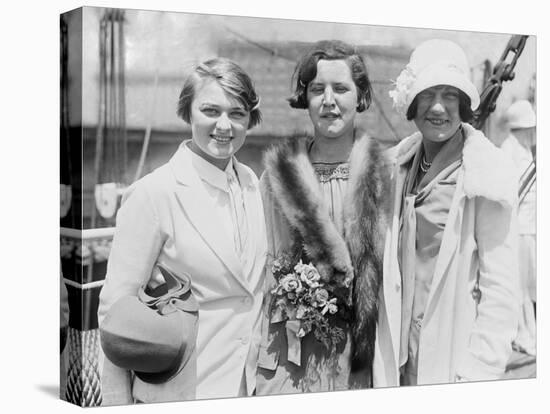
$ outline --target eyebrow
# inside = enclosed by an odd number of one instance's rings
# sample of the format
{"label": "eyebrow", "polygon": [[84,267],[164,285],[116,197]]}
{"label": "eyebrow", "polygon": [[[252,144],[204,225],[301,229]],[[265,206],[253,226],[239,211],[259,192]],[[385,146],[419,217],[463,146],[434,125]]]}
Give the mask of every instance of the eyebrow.
{"label": "eyebrow", "polygon": [[[352,83],[353,82],[341,81],[337,81],[339,82],[328,83],[337,86],[346,86]],[[310,81],[309,85],[324,85],[327,83],[321,82]]]}
{"label": "eyebrow", "polygon": [[[221,105],[216,104],[209,102],[204,102],[199,105],[200,108],[207,107],[211,107],[216,108],[216,109],[221,107]],[[235,106],[228,108],[231,110],[242,110],[246,111],[246,108],[243,106]]]}

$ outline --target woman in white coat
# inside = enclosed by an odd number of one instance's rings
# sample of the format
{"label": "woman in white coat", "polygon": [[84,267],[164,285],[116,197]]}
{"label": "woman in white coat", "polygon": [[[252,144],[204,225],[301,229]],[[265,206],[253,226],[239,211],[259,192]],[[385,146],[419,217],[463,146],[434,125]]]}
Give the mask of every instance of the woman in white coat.
{"label": "woman in white coat", "polygon": [[237,161],[234,155],[244,144],[247,131],[260,122],[259,99],[247,74],[236,63],[218,57],[198,65],[184,84],[178,104],[178,115],[191,125],[192,139],[183,142],[170,161],[132,185],[126,194],[117,217],[117,226],[109,259],[106,279],[100,295],[99,318],[100,325],[111,306],[121,297],[136,295],[140,287],[155,279],[154,269],[157,262],[177,274],[189,274],[191,279],[191,290],[199,305],[196,347],[196,373],[190,376],[183,371],[167,382],[156,384],[146,383],[117,367],[105,358],[102,374],[103,404],[112,404],[242,396],[251,395],[254,390],[260,331],[260,319],[266,247],[265,222],[257,178],[251,169]]}
{"label": "woman in white coat", "polygon": [[512,351],[511,346],[517,327],[518,304],[517,221],[517,188],[513,167],[503,152],[492,144],[481,132],[466,124],[479,104],[479,94],[469,78],[469,67],[465,54],[459,46],[450,41],[430,40],[418,46],[411,56],[410,62],[397,79],[395,90],[390,93],[395,107],[416,124],[418,132],[400,142],[391,152],[393,163],[393,213],[387,233],[384,258],[384,277],[382,289],[374,370],[374,386],[414,385],[497,379],[503,374]]}

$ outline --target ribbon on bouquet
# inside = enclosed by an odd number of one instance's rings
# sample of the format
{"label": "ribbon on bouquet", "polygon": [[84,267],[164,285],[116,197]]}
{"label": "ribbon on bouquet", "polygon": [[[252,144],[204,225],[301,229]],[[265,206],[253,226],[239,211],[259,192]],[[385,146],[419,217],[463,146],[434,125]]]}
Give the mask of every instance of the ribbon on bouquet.
{"label": "ribbon on bouquet", "polygon": [[277,323],[285,321],[285,325],[288,347],[287,356],[287,360],[298,366],[301,366],[301,339],[303,336],[303,332],[300,332],[301,328],[301,321],[294,319],[287,319],[288,317],[284,315],[280,308],[276,308],[270,319],[270,323]]}
{"label": "ribbon on bouquet", "polygon": [[301,322],[297,320],[286,320],[286,330],[288,346],[287,356],[287,360],[293,363],[298,366],[301,366],[301,338],[302,338],[299,334]]}

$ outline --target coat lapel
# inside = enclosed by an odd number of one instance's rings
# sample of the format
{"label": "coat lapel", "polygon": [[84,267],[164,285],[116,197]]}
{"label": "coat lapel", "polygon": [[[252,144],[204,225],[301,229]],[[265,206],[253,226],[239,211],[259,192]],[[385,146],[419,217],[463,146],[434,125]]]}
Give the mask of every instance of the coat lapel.
{"label": "coat lapel", "polygon": [[246,217],[248,228],[248,237],[249,241],[252,245],[256,245],[258,230],[258,224],[257,220],[258,214],[258,196],[259,190],[257,182],[255,183],[252,178],[249,171],[239,162],[234,157],[233,161],[240,181],[246,212]]}
{"label": "coat lapel", "polygon": [[452,260],[456,253],[461,235],[462,222],[465,199],[464,192],[460,189],[463,188],[464,173],[462,169],[458,173],[456,188],[452,201],[445,227],[441,244],[427,301],[425,314],[427,315],[431,312],[430,307],[432,303],[439,286],[445,278],[443,276],[448,274],[447,270]]}
{"label": "coat lapel", "polygon": [[192,161],[183,143],[170,162],[176,179],[178,183],[176,194],[182,208],[188,216],[190,221],[206,243],[224,264],[245,290],[250,291],[249,287],[244,279],[242,266],[228,236],[223,232],[219,217],[209,198],[200,178],[192,166]]}
{"label": "coat lapel", "polygon": [[[389,260],[385,260],[384,275],[387,276],[383,278],[384,292],[392,292],[403,289],[400,270],[397,255],[400,224],[400,214],[402,199],[402,195],[406,174],[406,170],[399,165],[396,169],[394,196],[394,208],[391,226],[385,248],[386,255],[391,256]],[[392,341],[393,351],[396,364],[399,362],[399,353],[401,317],[401,295],[391,295],[386,294],[386,312],[388,319]],[[391,298],[397,298],[393,302]],[[390,275],[394,277],[386,277]]]}
{"label": "coat lapel", "polygon": [[[260,253],[265,254],[267,248],[265,234],[265,221],[263,213],[263,206],[260,195],[259,184],[257,179],[253,172],[235,159],[233,160],[238,174],[242,189],[242,193],[246,211],[247,231],[247,245],[252,246],[249,251],[256,256],[255,259],[257,260]],[[255,275],[246,274],[245,277],[251,287],[256,286],[259,279],[263,273],[258,271]]]}
{"label": "coat lapel", "polygon": [[[395,186],[393,189],[393,211],[390,226],[386,237],[383,286],[384,286],[386,311],[395,361],[397,368],[399,364],[401,327],[402,297],[404,290],[398,259],[399,239],[401,224],[401,213],[403,192],[407,173],[407,167],[405,166],[414,156],[418,150],[421,140],[420,134],[415,134],[405,139],[395,147],[388,149],[388,158],[395,160],[392,180]],[[393,294],[396,290],[402,292],[401,294]]]}

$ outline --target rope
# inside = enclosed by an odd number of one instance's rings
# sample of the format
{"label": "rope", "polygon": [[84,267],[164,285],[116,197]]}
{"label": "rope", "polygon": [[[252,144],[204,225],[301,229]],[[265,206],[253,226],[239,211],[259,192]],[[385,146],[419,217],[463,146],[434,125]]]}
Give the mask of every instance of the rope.
{"label": "rope", "polygon": [[520,185],[518,193],[519,197],[519,204],[521,204],[531,189],[536,180],[536,166],[535,159],[534,159],[525,170],[520,178]]}
{"label": "rope", "polygon": [[[389,118],[386,114],[383,107],[378,99],[374,93],[372,93],[371,96],[372,99],[378,109],[381,116],[384,121],[387,125],[393,135],[394,140],[397,142],[399,141],[399,137],[396,130],[395,129]],[[372,58],[370,58],[367,54],[365,57],[366,59],[371,61],[374,66],[374,62],[375,63]]]}
{"label": "rope", "polygon": [[[118,185],[125,182],[125,174],[127,170],[127,143],[125,85],[125,65],[124,14],[123,10],[107,9],[100,22],[99,39],[99,98],[93,183],[95,188],[100,184],[113,182]],[[111,225],[112,216],[105,217],[95,204],[91,212],[91,227],[95,228],[99,220],[107,220],[107,225]]]}
{"label": "rope", "polygon": [[[134,178],[134,182],[138,180],[141,177],[149,146],[150,142],[152,127],[152,115],[154,108],[156,108],[157,93],[158,89],[159,75],[159,69],[157,64],[155,71],[153,87],[153,97],[151,101],[151,106],[148,112],[150,114],[147,125],[141,152],[139,161]],[[159,60],[157,58],[157,63]]]}
{"label": "rope", "polygon": [[124,28],[123,24],[125,20],[124,15],[124,11],[119,10],[118,39],[118,58],[119,66],[118,75],[119,109],[120,109],[118,122],[119,132],[122,139],[122,162],[119,163],[119,173],[118,178],[125,181],[125,174],[128,168],[128,158],[127,151],[128,141],[126,125],[126,115],[125,74],[125,45]]}
{"label": "rope", "polygon": [[397,142],[399,141],[399,138],[397,133],[391,122],[387,116],[375,94],[372,94],[372,99],[378,109],[381,116],[389,128],[393,135],[394,140]]}
{"label": "rope", "polygon": [[256,47],[273,56],[278,57],[291,62],[296,62],[296,59],[292,57],[283,55],[279,52],[260,43],[252,40],[245,36],[231,29],[227,26],[223,27],[229,32],[246,43],[250,44]]}
{"label": "rope", "polygon": [[521,205],[529,192],[536,181],[536,173],[534,173],[526,188],[525,189],[524,193],[521,194],[519,200],[518,204]]}
{"label": "rope", "polygon": [[[99,96],[98,119],[98,123],[96,133],[96,143],[94,165],[94,183],[97,184],[99,180],[99,173],[101,166],[101,155],[103,151],[103,143],[104,137],[103,130],[105,123],[106,104],[105,95],[105,91],[106,75],[105,70],[106,52],[105,48],[106,40],[106,30],[105,28],[106,22],[104,17],[100,22],[99,39],[100,70],[99,79]],[[91,227],[94,228],[95,226],[97,211],[96,213],[95,200],[91,213]]]}
{"label": "rope", "polygon": [[[291,62],[295,64],[298,58],[292,56],[281,54],[278,50],[271,48],[249,38],[242,34],[237,32],[226,26],[224,26],[225,30],[226,30],[242,41],[256,47],[270,55],[274,57],[279,58]],[[378,84],[389,85],[393,83],[391,80],[370,79],[371,84]],[[364,56],[360,51],[355,52]]]}

